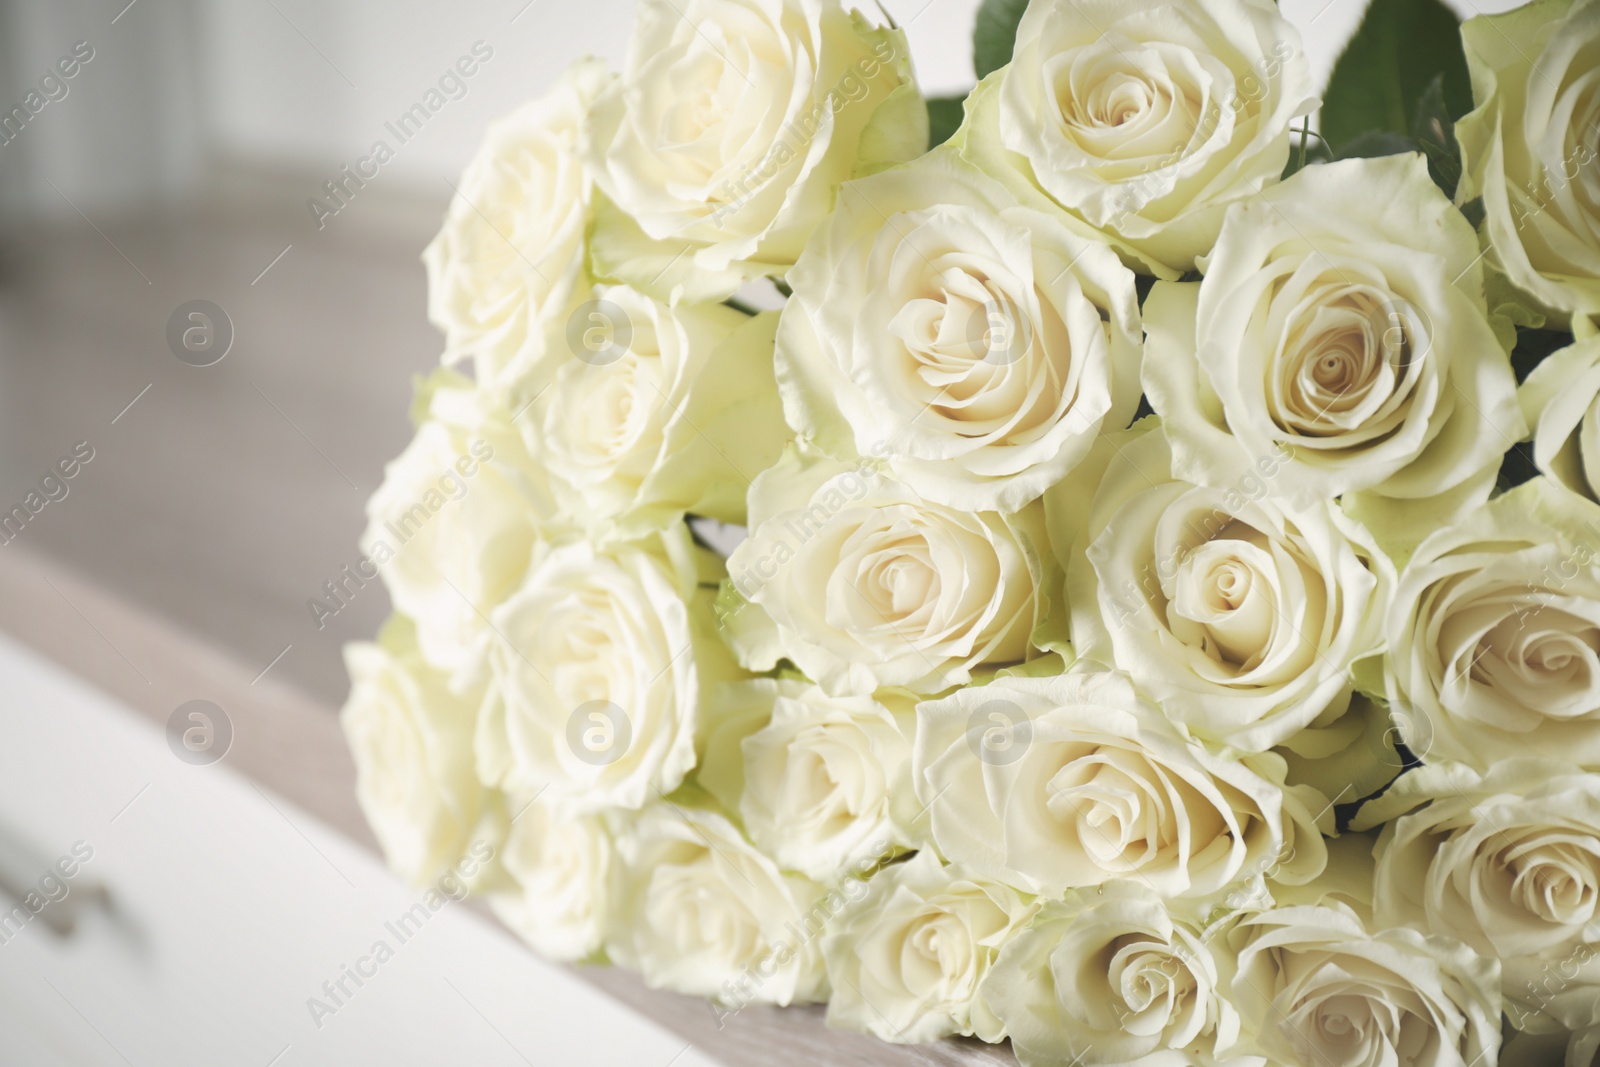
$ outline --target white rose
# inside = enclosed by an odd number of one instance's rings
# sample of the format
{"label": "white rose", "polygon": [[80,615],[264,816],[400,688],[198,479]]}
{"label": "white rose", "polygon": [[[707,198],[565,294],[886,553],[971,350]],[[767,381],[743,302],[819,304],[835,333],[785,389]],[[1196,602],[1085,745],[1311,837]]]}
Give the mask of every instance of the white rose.
{"label": "white rose", "polygon": [[494,679],[477,740],[479,774],[509,791],[541,795],[545,801],[579,813],[615,808],[637,809],[676,788],[696,763],[695,738],[706,692],[736,672],[715,634],[711,608],[714,584],[721,563],[690,544],[681,525],[647,541],[601,548],[583,541],[541,551],[522,587],[493,613],[490,658]]}
{"label": "white rose", "polygon": [[1065,900],[1047,903],[1028,926],[1006,943],[979,993],[1003,1023],[1022,1067],[1068,1064],[1138,1066],[1216,1064],[1239,1037],[1239,1019],[1225,991],[1232,960],[1213,956],[1221,946],[1209,941],[1199,927],[1170,915],[1160,896],[1138,881],[1111,882],[1092,893],[1082,889],[1068,894]]}
{"label": "white rose", "polygon": [[835,883],[858,862],[882,858],[897,845],[909,844],[906,833],[895,825],[896,793],[908,793],[913,697],[886,691],[879,700],[868,696],[829,696],[817,686],[793,680],[735,683],[770,688],[769,720],[741,741],[744,786],[737,807],[752,841],[784,867],[826,884]]}
{"label": "white rose", "polygon": [[781,872],[773,861],[749,844],[727,819],[714,813],[663,802],[647,807],[618,839],[617,919],[606,945],[612,960],[640,972],[650,986],[714,999],[733,1008],[754,1002],[784,1005],[822,999],[827,985],[817,938],[827,917],[819,903],[822,888],[802,877]]}
{"label": "white rose", "polygon": [[1560,318],[1600,313],[1600,82],[1594,73],[1600,65],[1600,4],[1589,0],[1543,0],[1496,16],[1471,18],[1460,28],[1477,108],[1456,125],[1465,167],[1457,197],[1464,201],[1481,195],[1485,212],[1484,232],[1490,249],[1511,281]]}
{"label": "white rose", "polygon": [[1507,1014],[1519,1029],[1549,1030],[1557,1024],[1574,1029],[1596,1021],[1593,1013],[1600,1002],[1600,776],[1537,760],[1506,760],[1483,775],[1431,768],[1411,772],[1394,788],[1427,804],[1387,825],[1378,844],[1374,914],[1381,925],[1411,927],[1458,938],[1486,957],[1500,959]]}
{"label": "white rose", "polygon": [[1157,0],[1095,0],[1067,5],[1034,0],[1021,18],[1011,64],[983,80],[969,101],[964,138],[966,155],[996,175],[1040,189],[1150,269],[1172,277],[1189,268],[1215,244],[1225,208],[1276,182],[1290,155],[1289,124],[1317,107],[1309,66],[1298,34],[1272,4],[1255,0],[1221,0],[1200,5]]}
{"label": "white rose", "polygon": [[1407,563],[1388,611],[1386,677],[1390,700],[1404,742],[1424,761],[1458,761],[1482,770],[1511,755],[1542,756],[1600,769],[1600,568],[1600,507],[1541,478],[1534,478],[1424,541]]}
{"label": "white rose", "polygon": [[1518,392],[1527,422],[1534,427],[1534,459],[1538,469],[1570,490],[1593,500],[1600,500],[1600,336],[1591,336],[1549,355],[1533,369]]}
{"label": "white rose", "polygon": [[928,500],[969,511],[1018,510],[1082,460],[1100,430],[1124,427],[1136,408],[1141,329],[1133,276],[1106,247],[1072,232],[1056,215],[1019,204],[1002,186],[943,149],[911,164],[845,185],[836,211],[818,230],[790,276],[795,294],[783,313],[777,345],[778,375],[790,424],[833,456],[871,456]]}
{"label": "white rose", "polygon": [[[1177,476],[1203,485],[1232,485],[1255,464],[1284,452],[1275,493],[1310,501],[1368,488],[1380,497],[1413,500],[1455,491],[1487,495],[1504,452],[1525,434],[1510,363],[1487,319],[1477,245],[1470,226],[1432,182],[1420,154],[1314,165],[1230,210],[1201,283],[1158,283],[1143,309],[1149,331],[1143,381],[1151,406],[1163,416]],[[1424,515],[1429,525],[1441,519],[1436,507]]]}
{"label": "white rose", "polygon": [[1368,930],[1350,907],[1334,905],[1279,908],[1251,916],[1227,935],[1240,952],[1231,996],[1258,1051],[1274,1062],[1345,1067],[1494,1067],[1500,1042],[1499,966],[1451,938],[1425,936],[1411,929]]}
{"label": "white rose", "polygon": [[377,643],[349,643],[343,651],[352,688],[339,718],[357,768],[357,797],[392,870],[417,886],[438,880],[465,855],[471,837],[491,803],[474,772],[472,741],[481,693],[453,693],[442,673],[429,667],[417,649],[414,629],[407,619],[395,615],[385,624]]}
{"label": "white rose", "polygon": [[1266,495],[1272,477],[1253,477],[1231,487],[1198,487],[1171,477],[1171,451],[1156,419],[1151,419],[1109,441],[1115,451],[1088,511],[1084,555],[1074,557],[1068,572],[1074,648],[1081,658],[1120,668],[1175,722],[1196,737],[1241,751],[1264,752],[1312,724],[1332,722],[1348,708],[1354,662],[1381,652],[1382,611],[1394,586],[1394,570],[1368,533],[1330,501],[1297,506]]}
{"label": "white rose", "polygon": [[1178,736],[1156,708],[1138,697],[1126,677],[1112,672],[1076,672],[1051,678],[1003,678],[918,705],[912,770],[919,799],[928,805],[932,836],[941,854],[981,874],[1033,892],[1052,894],[1122,878],[1138,879],[1168,897],[1206,901],[1257,887],[1286,844],[1283,787],[1239,762],[1223,759]]}
{"label": "white rose", "polygon": [[835,0],[648,0],[638,7],[623,76],[593,106],[588,156],[596,182],[615,207],[600,209],[593,250],[599,272],[661,295],[681,286],[689,299],[721,299],[747,278],[783,272],[795,259],[814,226],[832,207],[838,185],[858,170],[907,160],[926,151],[927,112],[911,78],[909,54],[903,32],[873,26],[859,13],[845,11]]}
{"label": "white rose", "polygon": [[487,631],[485,616],[515,589],[525,573],[539,530],[553,512],[553,501],[515,432],[499,417],[486,411],[466,380],[441,371],[425,389],[418,405],[429,413],[410,445],[386,467],[384,481],[368,502],[359,573],[380,572],[396,609],[415,620],[421,652],[437,667],[454,672],[470,665]]}
{"label": "white rose", "polygon": [[954,1034],[975,1035],[990,1043],[1002,1039],[1001,1023],[977,995],[1001,947],[1038,907],[1031,898],[1005,885],[979,878],[959,866],[945,866],[932,851],[922,851],[906,862],[889,865],[872,877],[862,898],[851,903],[830,927],[822,943],[832,990],[828,1010],[828,1026],[870,1033],[891,1043],[924,1043]]}
{"label": "white rose", "polygon": [[750,535],[728,559],[733,588],[745,601],[723,619],[733,646],[747,668],[764,672],[786,657],[831,694],[866,694],[885,686],[903,686],[921,694],[967,682],[976,666],[1022,661],[1030,656],[1029,635],[1045,614],[1046,567],[1051,565],[1039,507],[1013,515],[968,512],[927,503],[905,486],[871,470],[790,452],[778,465],[755,478],[749,493]]}
{"label": "white rose", "polygon": [[601,61],[589,57],[572,66],[546,94],[490,125],[485,141],[459,180],[442,229],[423,254],[429,280],[429,318],[446,336],[446,362],[473,358],[480,382],[493,382],[536,361],[563,327],[572,295],[584,274],[584,237],[589,218],[591,183],[580,157],[582,129],[589,106],[612,79]]}
{"label": "white rose", "polygon": [[614,845],[609,828],[600,816],[571,816],[536,799],[510,797],[507,804],[513,813],[501,855],[503,869],[515,881],[515,888],[492,895],[489,900],[497,916],[542,955],[561,962],[589,958],[598,951],[610,927]]}
{"label": "white rose", "polygon": [[723,305],[665,305],[624,287],[599,287],[573,317],[582,335],[518,424],[533,454],[542,462],[567,513],[592,532],[636,536],[681,520],[685,511],[742,524],[745,492],[751,478],[777,460],[787,436],[770,361],[777,314],[750,317]]}

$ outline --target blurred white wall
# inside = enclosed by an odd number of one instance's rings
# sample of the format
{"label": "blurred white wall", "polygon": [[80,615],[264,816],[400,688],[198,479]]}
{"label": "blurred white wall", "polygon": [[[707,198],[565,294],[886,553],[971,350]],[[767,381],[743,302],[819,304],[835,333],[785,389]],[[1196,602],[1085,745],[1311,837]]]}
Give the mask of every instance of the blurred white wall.
{"label": "blurred white wall", "polygon": [[[463,56],[488,53],[459,99],[451,99],[382,171],[386,187],[436,186],[459,173],[489,120],[545,89],[573,60],[590,53],[621,64],[635,0],[460,0],[448,4],[433,0],[133,0],[106,0],[72,5],[0,0],[0,111],[10,110],[80,41],[89,42],[94,56],[69,83],[66,98],[49,102],[16,139],[0,146],[0,209],[12,215],[72,214],[70,203],[90,214],[158,199],[172,201],[194,194],[215,162],[308,177],[327,175],[367,153],[385,126],[422,97]],[[910,28],[915,59],[931,92],[959,91],[972,81],[968,41],[977,0],[892,0],[885,6]]]}

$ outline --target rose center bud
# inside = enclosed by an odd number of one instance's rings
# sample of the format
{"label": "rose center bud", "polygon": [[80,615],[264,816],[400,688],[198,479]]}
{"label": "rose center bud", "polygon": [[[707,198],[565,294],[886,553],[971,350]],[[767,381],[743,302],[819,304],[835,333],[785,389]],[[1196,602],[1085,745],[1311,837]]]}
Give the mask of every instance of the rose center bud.
{"label": "rose center bud", "polygon": [[1556,841],[1517,847],[1506,859],[1506,865],[1513,874],[1513,892],[1526,911],[1548,922],[1563,926],[1580,926],[1594,918],[1600,886],[1600,872],[1596,869],[1600,856],[1572,842]]}
{"label": "rose center bud", "polygon": [[1056,106],[1060,131],[1096,162],[1113,164],[1107,177],[1133,179],[1172,162],[1189,149],[1202,131],[1194,83],[1204,76],[1191,53],[1168,46],[1138,43],[1120,35],[1109,35],[1086,47],[1066,50],[1048,60],[1044,72]]}
{"label": "rose center bud", "polygon": [[1360,434],[1365,441],[1389,433],[1404,413],[1404,404],[1420,370],[1419,351],[1421,328],[1409,304],[1373,286],[1351,283],[1339,278],[1320,278],[1302,287],[1285,285],[1278,298],[1293,305],[1285,312],[1279,359],[1279,381],[1268,384],[1280,427],[1309,437]]}
{"label": "rose center bud", "polygon": [[970,939],[962,938],[959,931],[944,929],[954,919],[942,912],[930,912],[920,919],[906,942],[906,951],[902,953],[902,975],[913,992],[926,999],[943,999],[970,965]]}
{"label": "rose center bud", "polygon": [[[1374,1004],[1371,998],[1354,993],[1330,996],[1315,1007],[1313,1030],[1296,1033],[1294,1043],[1309,1062],[1326,1063],[1339,1067],[1394,1062],[1392,1055],[1393,1041],[1386,1040],[1380,1022],[1373,1016]],[[1398,1009],[1388,1006],[1389,1023],[1398,1025]],[[1316,1045],[1309,1040],[1312,1032],[1322,1039]],[[1283,1025],[1295,1025],[1297,1020],[1285,1019]],[[1403,1055],[1398,1062],[1411,1062]]]}
{"label": "rose center bud", "polygon": [[1131,936],[1117,939],[1117,948],[1110,965],[1109,976],[1118,989],[1121,999],[1133,1015],[1120,1021],[1129,1033],[1147,1035],[1161,1032],[1182,1003],[1191,996],[1196,987],[1193,977],[1170,953],[1167,947]]}
{"label": "rose center bud", "polygon": [[1075,825],[1078,845],[1108,871],[1134,870],[1157,854],[1168,842],[1173,820],[1165,818],[1158,790],[1132,767],[1122,766],[1127,754],[1104,751],[1072,761],[1048,781],[1046,807],[1055,818]]}
{"label": "rose center bud", "polygon": [[1498,620],[1472,647],[1472,660],[1463,667],[1473,682],[1495,689],[1526,707],[1536,708],[1544,718],[1585,719],[1600,715],[1600,698],[1592,692],[1600,673],[1600,626],[1554,606],[1540,606],[1531,610],[1515,611]]}
{"label": "rose center bud", "polygon": [[[1223,536],[1194,548],[1180,563],[1176,577],[1169,625],[1174,635],[1218,661],[1248,670],[1259,662],[1272,643],[1277,613],[1269,584],[1257,571],[1273,563],[1259,545]],[[1258,531],[1248,531],[1263,540]]]}

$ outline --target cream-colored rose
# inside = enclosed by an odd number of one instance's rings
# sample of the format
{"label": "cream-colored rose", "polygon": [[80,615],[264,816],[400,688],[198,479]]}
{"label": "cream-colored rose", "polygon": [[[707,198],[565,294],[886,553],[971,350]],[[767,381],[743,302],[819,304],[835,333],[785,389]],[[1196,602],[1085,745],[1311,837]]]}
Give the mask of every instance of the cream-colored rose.
{"label": "cream-colored rose", "polygon": [[1239,1037],[1239,1020],[1226,992],[1232,962],[1220,945],[1206,938],[1203,929],[1171,915],[1159,896],[1140,881],[1113,881],[1092,892],[1076,889],[1063,900],[1047,903],[1029,925],[1005,944],[979,995],[1002,1022],[1022,1067],[1037,1067],[1070,1063],[1127,1067],[1217,1063]]}
{"label": "cream-colored rose", "polygon": [[919,693],[933,693],[967,681],[976,666],[1018,662],[1030,657],[1029,635],[1046,613],[1046,569],[1050,564],[1041,508],[1008,515],[968,512],[928,503],[909,488],[869,469],[791,452],[752,483],[749,495],[750,535],[728,559],[737,601],[723,616],[730,641],[746,668],[764,672],[786,657],[831,694],[867,694],[886,686],[903,686]]}
{"label": "cream-colored rose", "polygon": [[[1158,283],[1143,309],[1149,333],[1143,383],[1151,405],[1162,415],[1178,477],[1204,485],[1229,486],[1260,464],[1281,456],[1273,493],[1311,502],[1359,490],[1408,501],[1453,492],[1487,495],[1504,452],[1526,434],[1511,366],[1488,321],[1476,240],[1470,226],[1431,181],[1421,155],[1347,160],[1308,168],[1230,210],[1201,283]],[[1426,510],[1423,522],[1437,523],[1441,509]]]}
{"label": "cream-colored rose", "polygon": [[1483,770],[1510,756],[1542,756],[1600,769],[1600,567],[1600,507],[1542,478],[1534,478],[1425,540],[1407,563],[1388,611],[1386,674],[1390,702],[1404,741],[1424,762],[1455,761]]}
{"label": "cream-colored rose", "polygon": [[1106,247],[1073,232],[1056,214],[1020,204],[1001,186],[945,148],[913,163],[844,186],[838,208],[816,233],[790,276],[795,295],[784,310],[777,343],[778,375],[790,424],[832,456],[869,456],[930,501],[970,511],[1014,511],[1036,498],[1085,457],[1100,430],[1125,427],[1137,404],[1141,330],[1133,276]]}
{"label": "cream-colored rose", "polygon": [[1368,533],[1327,500],[1299,507],[1268,495],[1273,476],[1253,476],[1232,487],[1198,487],[1171,477],[1171,451],[1156,419],[1151,419],[1109,441],[1114,453],[1088,510],[1084,554],[1074,556],[1068,571],[1074,647],[1080,658],[1119,668],[1176,723],[1201,740],[1242,751],[1263,752],[1311,725],[1330,723],[1346,712],[1353,688],[1352,665],[1381,651],[1382,612],[1394,585],[1394,569]]}
{"label": "cream-colored rose", "polygon": [[487,781],[582,814],[612,808],[637,809],[676,788],[696,763],[695,738],[708,690],[737,673],[715,633],[710,605],[721,562],[691,544],[681,525],[647,541],[606,547],[580,542],[542,549],[522,587],[492,614],[489,655],[494,677],[477,738],[478,773]]}
{"label": "cream-colored rose", "polygon": [[1456,130],[1465,168],[1457,195],[1463,201],[1481,196],[1485,210],[1484,233],[1497,266],[1521,289],[1564,322],[1569,316],[1600,314],[1600,4],[1590,0],[1538,0],[1497,16],[1470,18],[1461,28],[1476,109],[1457,123]]}
{"label": "cream-colored rose", "polygon": [[623,75],[593,106],[587,160],[610,205],[601,206],[592,249],[599,272],[662,296],[678,287],[691,299],[721,299],[746,278],[782,273],[795,259],[816,223],[832,208],[839,184],[860,170],[910,159],[927,149],[927,112],[911,78],[909,53],[902,31],[874,26],[860,12],[846,12],[837,0],[647,0],[638,7]]}
{"label": "cream-colored rose", "polygon": [[614,846],[611,831],[600,816],[572,816],[533,798],[512,796],[506,801],[512,815],[501,855],[502,868],[515,881],[515,888],[493,894],[489,900],[497,916],[542,955],[554,960],[573,961],[594,956],[610,929]]}
{"label": "cream-colored rose", "polygon": [[941,854],[979,873],[1029,891],[1052,894],[1122,878],[1139,880],[1168,897],[1208,902],[1259,886],[1286,843],[1283,787],[1239,762],[1218,757],[1179,736],[1156,708],[1139,697],[1126,677],[1114,672],[1075,672],[1051,678],[1003,678],[918,705],[912,770],[918,796],[928,807],[933,838]]}
{"label": "cream-colored rose", "polygon": [[538,533],[555,509],[542,475],[507,420],[486,408],[468,380],[440,371],[425,387],[417,405],[428,413],[411,444],[386,467],[384,481],[367,503],[367,527],[360,541],[365,558],[337,590],[350,595],[359,591],[349,583],[381,574],[396,609],[414,619],[421,651],[434,666],[454,672],[470,665],[487,633],[486,616],[515,589],[524,576]]}
{"label": "cream-colored rose", "polygon": [[1591,336],[1549,355],[1534,368],[1518,392],[1528,424],[1534,427],[1534,458],[1538,469],[1567,488],[1592,500],[1600,500],[1600,336]]}
{"label": "cream-colored rose", "polygon": [[385,624],[377,643],[349,643],[343,652],[352,687],[339,719],[356,765],[358,800],[392,870],[416,886],[438,880],[465,855],[470,839],[491,801],[474,773],[472,743],[480,693],[453,693],[444,674],[430,667],[420,654],[411,622],[396,615]]}
{"label": "cream-colored rose", "polygon": [[661,801],[645,809],[618,839],[617,920],[606,943],[611,960],[640,972],[649,986],[716,999],[732,1008],[755,1002],[785,1005],[822,999],[827,988],[818,939],[827,913],[819,914],[821,887],[797,875],[783,873],[722,815]]}
{"label": "cream-colored rose", "polygon": [[636,537],[679,521],[687,511],[738,524],[745,520],[745,491],[752,478],[777,460],[787,437],[771,365],[776,313],[751,317],[720,304],[668,306],[625,287],[599,287],[577,313],[577,320],[588,323],[571,352],[516,422],[531,450],[549,473],[556,495],[573,523],[595,536]]}
{"label": "cream-colored rose", "polygon": [[993,1043],[1003,1038],[1002,1023],[977,995],[999,951],[1038,907],[1032,898],[1002,884],[981,879],[957,865],[946,867],[932,851],[921,851],[906,862],[890,865],[873,876],[864,894],[845,909],[829,928],[822,944],[832,990],[827,1018],[830,1027],[861,1031],[895,1043],[926,1043],[953,1034],[974,1035]]}
{"label": "cream-colored rose", "polygon": [[782,680],[775,685],[769,721],[742,741],[744,788],[738,809],[752,841],[783,867],[832,885],[860,862],[886,858],[897,845],[909,844],[905,832],[895,825],[894,814],[909,798],[896,805],[896,791],[908,791],[913,698],[887,690],[879,700],[868,696],[829,696],[816,685]]}
{"label": "cream-colored rose", "polygon": [[969,100],[961,139],[968,158],[1011,182],[1040,189],[1135,260],[1164,276],[1176,276],[1212,249],[1228,205],[1250,197],[1279,178],[1290,153],[1289,123],[1316,108],[1309,65],[1298,34],[1272,4],[1258,0],[1225,0],[1198,5],[1159,0],[1095,0],[1066,4],[1033,0],[1021,20],[1011,63],[983,80]]}
{"label": "cream-colored rose", "polygon": [[1406,926],[1459,938],[1483,956],[1501,960],[1506,1013],[1519,1029],[1578,1028],[1595,1021],[1593,1013],[1600,1000],[1600,776],[1540,760],[1506,760],[1482,775],[1449,768],[1425,768],[1403,777],[1395,789],[1427,804],[1387,825],[1379,841],[1374,910],[1379,925]]}
{"label": "cream-colored rose", "polygon": [[1238,966],[1230,991],[1241,1016],[1246,1043],[1275,1063],[1361,1067],[1494,1067],[1500,1043],[1499,965],[1455,940],[1402,928],[1368,930],[1354,910],[1342,905],[1281,907],[1249,917],[1226,936],[1238,952]]}
{"label": "cream-colored rose", "polygon": [[490,125],[484,142],[460,179],[441,230],[422,256],[429,275],[429,319],[446,334],[445,361],[453,363],[472,358],[480,382],[494,382],[535,365],[564,329],[569,306],[584,277],[585,232],[589,219],[591,184],[580,155],[583,126],[589,106],[612,80],[599,59],[581,59],[544,95]]}

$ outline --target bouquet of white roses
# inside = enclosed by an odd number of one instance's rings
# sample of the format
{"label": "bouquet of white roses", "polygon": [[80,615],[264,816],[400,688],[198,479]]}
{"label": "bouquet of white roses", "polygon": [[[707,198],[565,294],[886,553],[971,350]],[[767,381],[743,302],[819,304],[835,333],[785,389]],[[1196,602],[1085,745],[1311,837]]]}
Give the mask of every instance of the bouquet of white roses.
{"label": "bouquet of white roses", "polygon": [[958,1034],[1011,1043],[1022,1064],[1474,1065],[1596,1062],[1600,1013],[1600,1],[1546,0],[1459,26],[1434,0],[1377,0],[1318,102],[1298,32],[1264,0],[985,0],[975,39],[979,83],[962,101],[922,98],[899,26],[823,0],[642,0],[622,74],[581,61],[544,96],[493,125],[425,259],[446,365],[418,385],[415,436],[371,501],[363,551],[383,573],[397,611],[375,644],[351,646],[347,725],[365,809],[394,869],[423,884],[465,869],[508,925],[553,959],[613,962],[720,1007],[827,1001],[829,1023],[908,1043]]}

